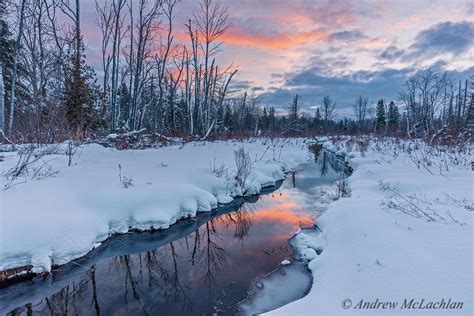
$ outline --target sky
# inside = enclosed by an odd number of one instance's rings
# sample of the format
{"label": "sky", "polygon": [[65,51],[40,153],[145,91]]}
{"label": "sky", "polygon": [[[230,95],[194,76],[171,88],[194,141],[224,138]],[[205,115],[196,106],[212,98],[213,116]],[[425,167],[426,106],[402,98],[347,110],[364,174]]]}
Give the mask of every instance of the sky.
{"label": "sky", "polygon": [[[312,113],[320,103],[323,96],[328,95],[337,101],[338,116],[352,115],[351,106],[358,95],[367,96],[372,103],[383,97],[386,101],[397,100],[398,92],[406,79],[417,71],[430,67],[442,71],[447,71],[455,78],[466,78],[474,73],[474,2],[465,0],[279,0],[220,0],[228,9],[231,26],[222,38],[224,44],[217,60],[224,65],[233,64],[239,71],[233,86],[259,95],[263,105],[285,109],[295,94],[299,94],[304,111]],[[84,0],[82,7],[82,21],[89,60],[95,61],[100,53],[99,31],[95,22],[95,9],[92,0]],[[184,25],[198,4],[198,0],[183,0],[177,5],[176,16],[175,37],[185,40]]]}

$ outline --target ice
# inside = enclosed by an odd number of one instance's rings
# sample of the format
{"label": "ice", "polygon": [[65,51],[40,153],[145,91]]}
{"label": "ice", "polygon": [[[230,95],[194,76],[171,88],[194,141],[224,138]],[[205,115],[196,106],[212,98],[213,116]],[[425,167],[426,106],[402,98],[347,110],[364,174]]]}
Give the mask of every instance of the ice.
{"label": "ice", "polygon": [[243,315],[253,315],[269,311],[299,299],[305,295],[311,287],[312,279],[311,275],[303,262],[284,260],[278,269],[268,275],[254,279],[248,292],[248,298],[239,305],[239,309]]}

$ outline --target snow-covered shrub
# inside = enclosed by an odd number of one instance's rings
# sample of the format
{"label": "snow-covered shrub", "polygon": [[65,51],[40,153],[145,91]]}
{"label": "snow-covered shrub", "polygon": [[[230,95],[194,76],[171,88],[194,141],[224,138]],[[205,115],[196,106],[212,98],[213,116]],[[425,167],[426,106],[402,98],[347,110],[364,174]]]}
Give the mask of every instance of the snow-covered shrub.
{"label": "snow-covered shrub", "polygon": [[211,169],[213,173],[215,176],[220,178],[224,176],[228,173],[228,169],[225,164],[225,163],[220,164],[222,165],[217,166],[216,163],[216,159],[214,159]]}
{"label": "snow-covered shrub", "polygon": [[56,152],[57,150],[56,145],[50,144],[43,146],[32,144],[28,145],[19,147],[17,152],[18,154],[18,159],[15,165],[3,174],[7,179],[3,189],[6,190],[10,188],[19,178],[31,175],[31,179],[40,180],[58,173],[43,158],[45,156]]}
{"label": "snow-covered shrub", "polygon": [[338,198],[342,197],[346,197],[350,195],[350,192],[348,180],[344,173],[345,172],[341,172],[336,182],[336,183]]}
{"label": "snow-covered shrub", "polygon": [[252,169],[252,162],[250,157],[243,147],[238,148],[240,149],[234,150],[234,158],[236,166],[236,174],[235,179],[239,185],[243,188],[245,188],[246,181],[250,174]]}
{"label": "snow-covered shrub", "polygon": [[123,188],[128,189],[126,188],[133,187],[134,185],[134,180],[131,178],[126,176],[122,176],[122,169],[120,164],[118,165],[119,169],[119,179],[121,184]]}
{"label": "snow-covered shrub", "polygon": [[80,142],[72,140],[70,140],[66,142],[67,144],[66,148],[65,153],[68,157],[68,166],[71,166],[73,158],[75,155],[80,145]]}
{"label": "snow-covered shrub", "polygon": [[361,138],[357,138],[356,140],[356,144],[360,153],[362,157],[365,157],[365,153],[367,152],[369,145],[369,141],[365,139]]}
{"label": "snow-covered shrub", "polygon": [[449,209],[450,204],[451,205],[461,204],[468,212],[471,208],[469,207],[470,203],[465,200],[459,201],[447,195],[446,200],[444,204],[440,199],[429,200],[418,194],[414,193],[405,195],[400,193],[400,190],[396,186],[384,181],[379,180],[379,187],[381,191],[391,193],[391,194],[382,201],[382,205],[389,209],[397,210],[404,214],[417,218],[421,218],[425,219],[429,222],[441,222],[445,224],[455,223],[461,225],[465,225],[465,223],[461,222],[452,215]]}

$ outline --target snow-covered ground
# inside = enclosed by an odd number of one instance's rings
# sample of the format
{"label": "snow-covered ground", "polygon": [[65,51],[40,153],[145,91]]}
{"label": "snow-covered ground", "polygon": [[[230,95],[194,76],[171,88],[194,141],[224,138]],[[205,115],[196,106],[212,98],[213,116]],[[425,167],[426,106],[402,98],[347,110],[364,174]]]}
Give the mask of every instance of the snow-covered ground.
{"label": "snow-covered ground", "polygon": [[[67,145],[60,146],[34,163],[12,183],[4,176],[18,163],[18,152],[5,152],[1,154],[2,188],[7,185],[9,189],[1,191],[1,206],[0,271],[22,266],[32,265],[34,272],[49,271],[54,264],[62,264],[84,255],[113,233],[125,233],[131,229],[159,229],[168,227],[180,218],[193,216],[198,212],[205,212],[217,207],[218,203],[229,203],[236,195],[258,193],[262,187],[269,186],[284,178],[284,172],[309,159],[306,139],[278,140],[258,139],[242,142],[237,141],[217,142],[196,142],[156,149],[119,151],[94,144],[86,145],[78,149],[72,165],[68,168]],[[252,167],[245,178],[245,168],[241,168],[240,185],[236,182],[236,164],[233,151],[243,148],[248,155]]]}
{"label": "snow-covered ground", "polygon": [[333,144],[327,141],[324,146],[335,153],[344,154],[356,171],[349,179],[350,195],[329,205],[328,209],[318,220],[317,226],[322,230],[302,230],[293,240],[301,255],[309,259],[309,267],[313,275],[313,284],[310,293],[301,299],[268,314],[277,315],[473,315],[473,250],[474,242],[473,225],[474,205],[473,201],[474,175],[470,165],[473,155],[466,148],[462,153],[445,150],[437,150],[417,142],[371,141],[367,151],[359,151],[357,144]]}
{"label": "snow-covered ground", "polygon": [[[473,158],[469,150],[455,151],[435,149],[418,142],[370,141],[366,151],[363,141],[349,141],[343,139],[338,143],[325,142],[325,149],[344,156],[355,170],[349,181],[349,195],[330,204],[327,210],[317,221],[318,229],[302,229],[292,240],[302,258],[307,260],[313,275],[312,289],[307,296],[269,313],[279,315],[350,315],[367,314],[400,315],[406,312],[413,315],[471,315],[473,311],[473,207],[474,174],[469,163]],[[14,181],[8,190],[1,191],[1,209],[0,270],[31,264],[36,272],[48,271],[52,264],[62,264],[85,254],[113,233],[123,233],[131,229],[167,228],[180,218],[194,215],[199,211],[208,211],[242,193],[257,193],[264,186],[269,186],[284,177],[284,172],[309,159],[308,139],[276,140],[255,139],[250,141],[196,142],[157,149],[119,151],[92,144],[81,147],[69,167],[64,145],[37,161],[28,172]],[[244,147],[252,162],[252,169],[242,188],[235,180],[236,170],[233,151]],[[4,152],[1,164],[2,173],[7,173],[18,161],[18,152]],[[462,302],[462,308],[446,309],[457,302]],[[35,171],[46,162],[48,167],[35,175]],[[10,182],[2,175],[2,187]],[[57,171],[54,175],[43,177],[52,170]],[[342,179],[338,186],[347,189]]]}

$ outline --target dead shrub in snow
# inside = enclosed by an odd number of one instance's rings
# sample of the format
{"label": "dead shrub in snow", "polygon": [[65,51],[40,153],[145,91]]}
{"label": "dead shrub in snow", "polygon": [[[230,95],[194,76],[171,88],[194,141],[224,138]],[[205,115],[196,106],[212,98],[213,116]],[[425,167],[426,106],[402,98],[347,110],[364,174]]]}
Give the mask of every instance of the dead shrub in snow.
{"label": "dead shrub in snow", "polygon": [[244,188],[247,180],[251,172],[252,168],[252,164],[251,159],[248,153],[246,152],[245,151],[243,147],[238,148],[240,149],[234,150],[234,158],[236,166],[236,174],[235,179],[239,185],[243,188]]}
{"label": "dead shrub in snow", "polygon": [[133,187],[134,185],[134,181],[132,178],[124,176],[122,176],[122,169],[120,164],[118,165],[119,171],[119,179],[121,184],[123,188],[128,189],[126,188]]}
{"label": "dead shrub in snow", "polygon": [[356,144],[360,153],[362,157],[365,157],[365,153],[367,152],[369,145],[369,141],[365,139],[361,138],[357,138],[359,139],[356,139]]}
{"label": "dead shrub in snow", "polygon": [[214,159],[212,166],[211,164],[211,169],[213,173],[215,176],[220,178],[227,175],[228,173],[228,169],[224,163],[218,166],[216,164],[216,159]]}
{"label": "dead shrub in snow", "polygon": [[75,155],[80,145],[80,144],[78,141],[70,140],[68,141],[67,142],[67,146],[65,152],[65,153],[68,157],[68,166],[71,166],[73,158]]}
{"label": "dead shrub in snow", "polygon": [[6,171],[4,175],[7,179],[3,189],[6,190],[17,184],[17,180],[22,177],[26,177],[31,175],[31,179],[40,180],[58,173],[43,158],[45,156],[56,152],[57,150],[56,146],[54,145],[39,146],[34,144],[30,144],[25,146],[19,147],[18,152],[18,159],[15,166]]}
{"label": "dead shrub in snow", "polygon": [[336,186],[337,190],[338,198],[350,196],[350,192],[348,180],[344,173],[342,172],[341,172],[336,182]]}
{"label": "dead shrub in snow", "polygon": [[448,199],[445,200],[448,202],[443,205],[449,206],[444,209],[440,207],[442,205],[438,199],[431,201],[419,195],[415,194],[404,195],[400,193],[398,188],[390,183],[379,180],[379,187],[382,191],[391,193],[391,195],[384,199],[381,204],[387,208],[397,210],[404,214],[417,218],[423,218],[430,222],[441,222],[445,224],[455,223],[461,225],[466,225],[453,217],[448,207],[454,204],[449,203]]}

